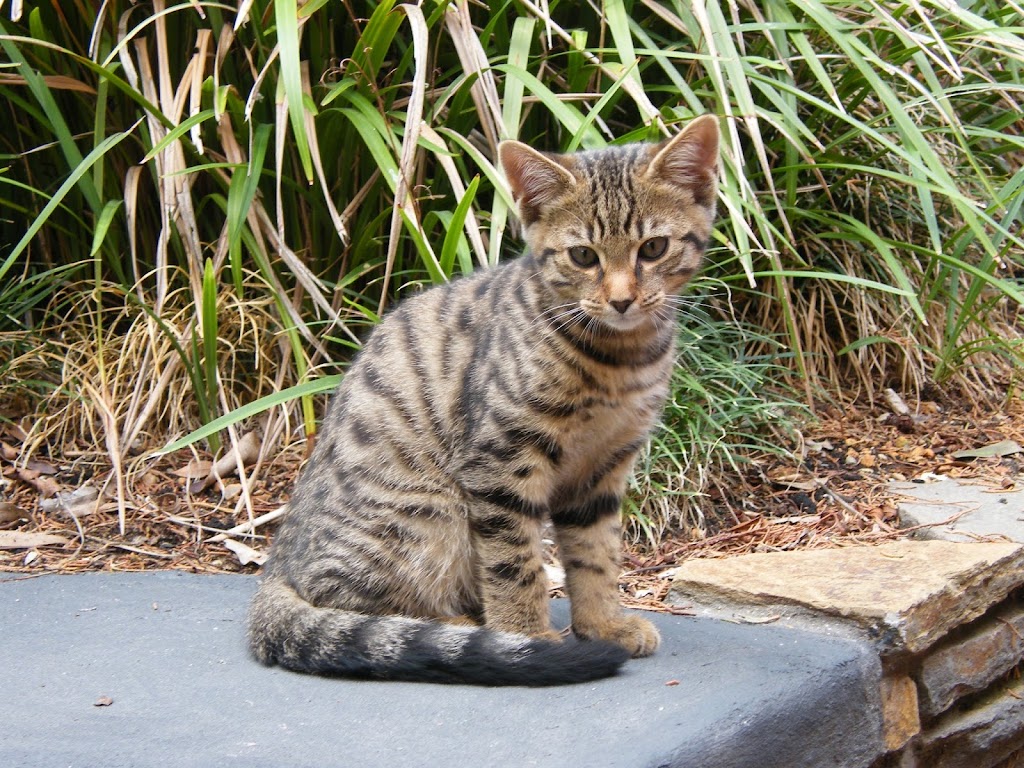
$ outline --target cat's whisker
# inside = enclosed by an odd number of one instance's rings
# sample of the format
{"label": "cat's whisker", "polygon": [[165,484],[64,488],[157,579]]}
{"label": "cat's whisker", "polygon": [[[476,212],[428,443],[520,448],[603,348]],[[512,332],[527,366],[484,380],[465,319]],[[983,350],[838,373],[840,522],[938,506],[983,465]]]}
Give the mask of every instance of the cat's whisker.
{"label": "cat's whisker", "polygon": [[670,325],[674,326],[677,321],[677,317],[672,308],[667,305],[663,305],[657,309],[653,315],[657,324],[659,324],[659,331]]}
{"label": "cat's whisker", "polygon": [[532,273],[527,273],[519,282],[516,287],[517,289],[543,275],[543,269],[539,269]]}
{"label": "cat's whisker", "polygon": [[536,331],[541,332],[546,328],[560,328],[564,322],[564,318],[570,314],[569,311],[564,311],[558,315],[546,316],[539,316],[533,319],[530,324],[530,329]]}
{"label": "cat's whisker", "polygon": [[568,311],[572,311],[579,308],[578,302],[570,301],[548,308],[541,313],[541,317],[548,316],[554,316],[554,313],[560,313]]}
{"label": "cat's whisker", "polygon": [[696,301],[692,297],[675,295],[676,294],[664,294],[664,302],[679,306],[687,306],[696,305]]}
{"label": "cat's whisker", "polygon": [[[583,312],[576,303],[572,302],[545,311],[541,317],[537,318],[534,322],[543,322],[563,330],[579,323],[579,315]],[[558,311],[558,314],[548,314],[554,311]]]}
{"label": "cat's whisker", "polygon": [[585,339],[589,334],[588,342],[593,345],[596,342],[598,334],[602,329],[602,325],[598,318],[588,314],[587,317],[587,323],[584,330],[584,335]]}

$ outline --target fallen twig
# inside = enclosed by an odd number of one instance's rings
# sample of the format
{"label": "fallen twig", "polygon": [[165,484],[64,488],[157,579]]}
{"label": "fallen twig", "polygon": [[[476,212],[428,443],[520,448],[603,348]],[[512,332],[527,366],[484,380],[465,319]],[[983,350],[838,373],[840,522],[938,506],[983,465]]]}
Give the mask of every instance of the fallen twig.
{"label": "fallen twig", "polygon": [[221,542],[230,537],[239,534],[245,534],[254,532],[256,528],[262,525],[273,521],[284,515],[287,511],[287,505],[284,505],[278,509],[255,518],[214,536],[207,540],[211,543]]}

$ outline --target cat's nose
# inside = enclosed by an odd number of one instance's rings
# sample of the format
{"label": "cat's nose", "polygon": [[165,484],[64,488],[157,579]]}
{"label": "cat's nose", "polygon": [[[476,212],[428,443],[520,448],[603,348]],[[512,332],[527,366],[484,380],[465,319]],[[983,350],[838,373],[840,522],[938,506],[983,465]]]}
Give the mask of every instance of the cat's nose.
{"label": "cat's nose", "polygon": [[624,314],[634,301],[631,297],[627,299],[619,300],[612,300],[608,302],[621,314]]}

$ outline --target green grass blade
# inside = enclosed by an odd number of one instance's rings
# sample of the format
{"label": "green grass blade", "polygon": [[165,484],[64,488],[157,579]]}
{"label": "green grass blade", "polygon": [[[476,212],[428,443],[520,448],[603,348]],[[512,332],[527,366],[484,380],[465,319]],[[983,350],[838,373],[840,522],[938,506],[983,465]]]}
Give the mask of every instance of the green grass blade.
{"label": "green grass blade", "polygon": [[584,134],[581,143],[586,148],[599,148],[605,146],[606,142],[595,129],[584,130],[585,119],[576,106],[562,100],[544,83],[531,73],[519,67],[506,64],[494,66],[494,69],[520,81],[528,92],[536,96],[550,113],[565,128],[570,137],[580,133]]}
{"label": "green grass blade", "polygon": [[90,250],[90,256],[94,257],[98,255],[113,220],[123,203],[123,200],[110,200],[105,205],[100,216],[96,222],[92,246]]}
{"label": "green grass blade", "polygon": [[31,241],[39,232],[46,223],[51,214],[60,206],[64,199],[78,184],[82,178],[88,174],[93,165],[130,135],[139,124],[138,122],[127,131],[109,136],[99,144],[75,167],[36,217],[0,266],[0,281],[3,278]]}
{"label": "green grass blade", "polygon": [[[82,165],[84,159],[75,142],[74,138],[55,97],[40,73],[36,72],[28,63],[16,44],[18,38],[10,37],[4,22],[0,19],[0,43],[9,60],[17,66],[17,71],[25,80],[26,85],[46,114],[48,128],[54,133],[69,168],[75,169]],[[99,193],[93,183],[92,178],[84,174],[77,174],[76,182],[91,209],[98,213],[102,206]],[[5,270],[0,270],[1,278]]]}
{"label": "green grass blade", "polygon": [[[206,401],[211,408],[216,401],[219,384],[218,379],[217,353],[218,349],[217,279],[212,260],[208,258],[205,263],[202,285],[202,304],[201,308],[203,349],[203,368],[207,394]],[[211,447],[215,453],[219,449],[219,438],[211,436]]]}
{"label": "green grass blade", "polygon": [[343,377],[339,374],[326,376],[310,381],[295,385],[258,399],[231,411],[169,444],[151,455],[158,457],[175,451],[216,434],[229,426],[235,425],[277,406],[302,398],[333,391],[340,383]]}
{"label": "green grass blade", "polygon": [[462,230],[469,210],[472,204],[479,186],[480,176],[475,176],[468,186],[465,194],[459,202],[447,225],[447,232],[442,246],[440,262],[441,268],[445,275],[451,276],[457,253],[460,258],[460,266],[463,272],[467,274],[473,270],[469,247]]}
{"label": "green grass blade", "polygon": [[402,14],[394,12],[395,4],[394,0],[383,0],[374,10],[354,47],[351,57],[347,63],[346,71],[352,77],[370,87],[376,87],[380,70],[402,25]]}
{"label": "green grass blade", "polygon": [[274,5],[280,70],[284,93],[294,140],[307,183],[313,184],[314,174],[311,156],[310,142],[306,133],[305,111],[307,107],[305,95],[302,88],[297,0],[275,0]]}
{"label": "green grass blade", "polygon": [[247,167],[234,169],[227,197],[227,218],[229,249],[229,256],[236,295],[242,297],[242,234],[250,208],[254,199],[263,170],[265,157],[273,126],[267,124],[258,125],[252,137],[252,152]]}
{"label": "green grass blade", "polygon": [[[524,85],[519,78],[505,78],[502,106],[502,114],[506,138],[518,138],[523,105]],[[524,70],[529,64],[529,55],[536,23],[534,18],[520,17],[515,20],[510,41],[507,63],[511,66]]]}
{"label": "green grass blade", "polygon": [[147,163],[173,143],[189,132],[192,128],[211,118],[215,117],[215,112],[212,108],[200,112],[186,119],[172,129],[156,144],[148,151],[141,161],[143,164]]}

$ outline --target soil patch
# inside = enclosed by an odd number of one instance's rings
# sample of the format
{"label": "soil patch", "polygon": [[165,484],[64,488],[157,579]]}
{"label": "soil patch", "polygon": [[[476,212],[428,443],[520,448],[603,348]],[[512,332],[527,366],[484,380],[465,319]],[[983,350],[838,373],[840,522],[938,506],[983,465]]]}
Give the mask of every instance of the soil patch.
{"label": "soil patch", "polygon": [[[1016,399],[999,411],[979,412],[962,406],[923,402],[911,414],[897,415],[887,407],[821,408],[817,419],[802,426],[803,438],[792,459],[755,457],[735,484],[721,484],[708,501],[710,525],[706,531],[671,532],[655,549],[640,540],[628,545],[622,585],[624,601],[632,607],[679,612],[662,603],[669,588],[668,571],[683,560],[696,557],[720,557],[749,552],[849,546],[893,540],[913,534],[897,526],[898,495],[888,486],[891,480],[917,481],[932,473],[1009,489],[1023,482],[1024,408]],[[0,570],[24,577],[42,573],[179,569],[195,572],[257,572],[274,529],[275,512],[284,506],[307,447],[300,442],[288,447],[244,485],[235,477],[203,483],[210,466],[186,451],[162,457],[130,472],[124,507],[117,504],[110,467],[88,456],[37,452],[25,459],[25,433],[10,424],[0,427]],[[236,532],[239,526],[264,519],[252,534]]]}

